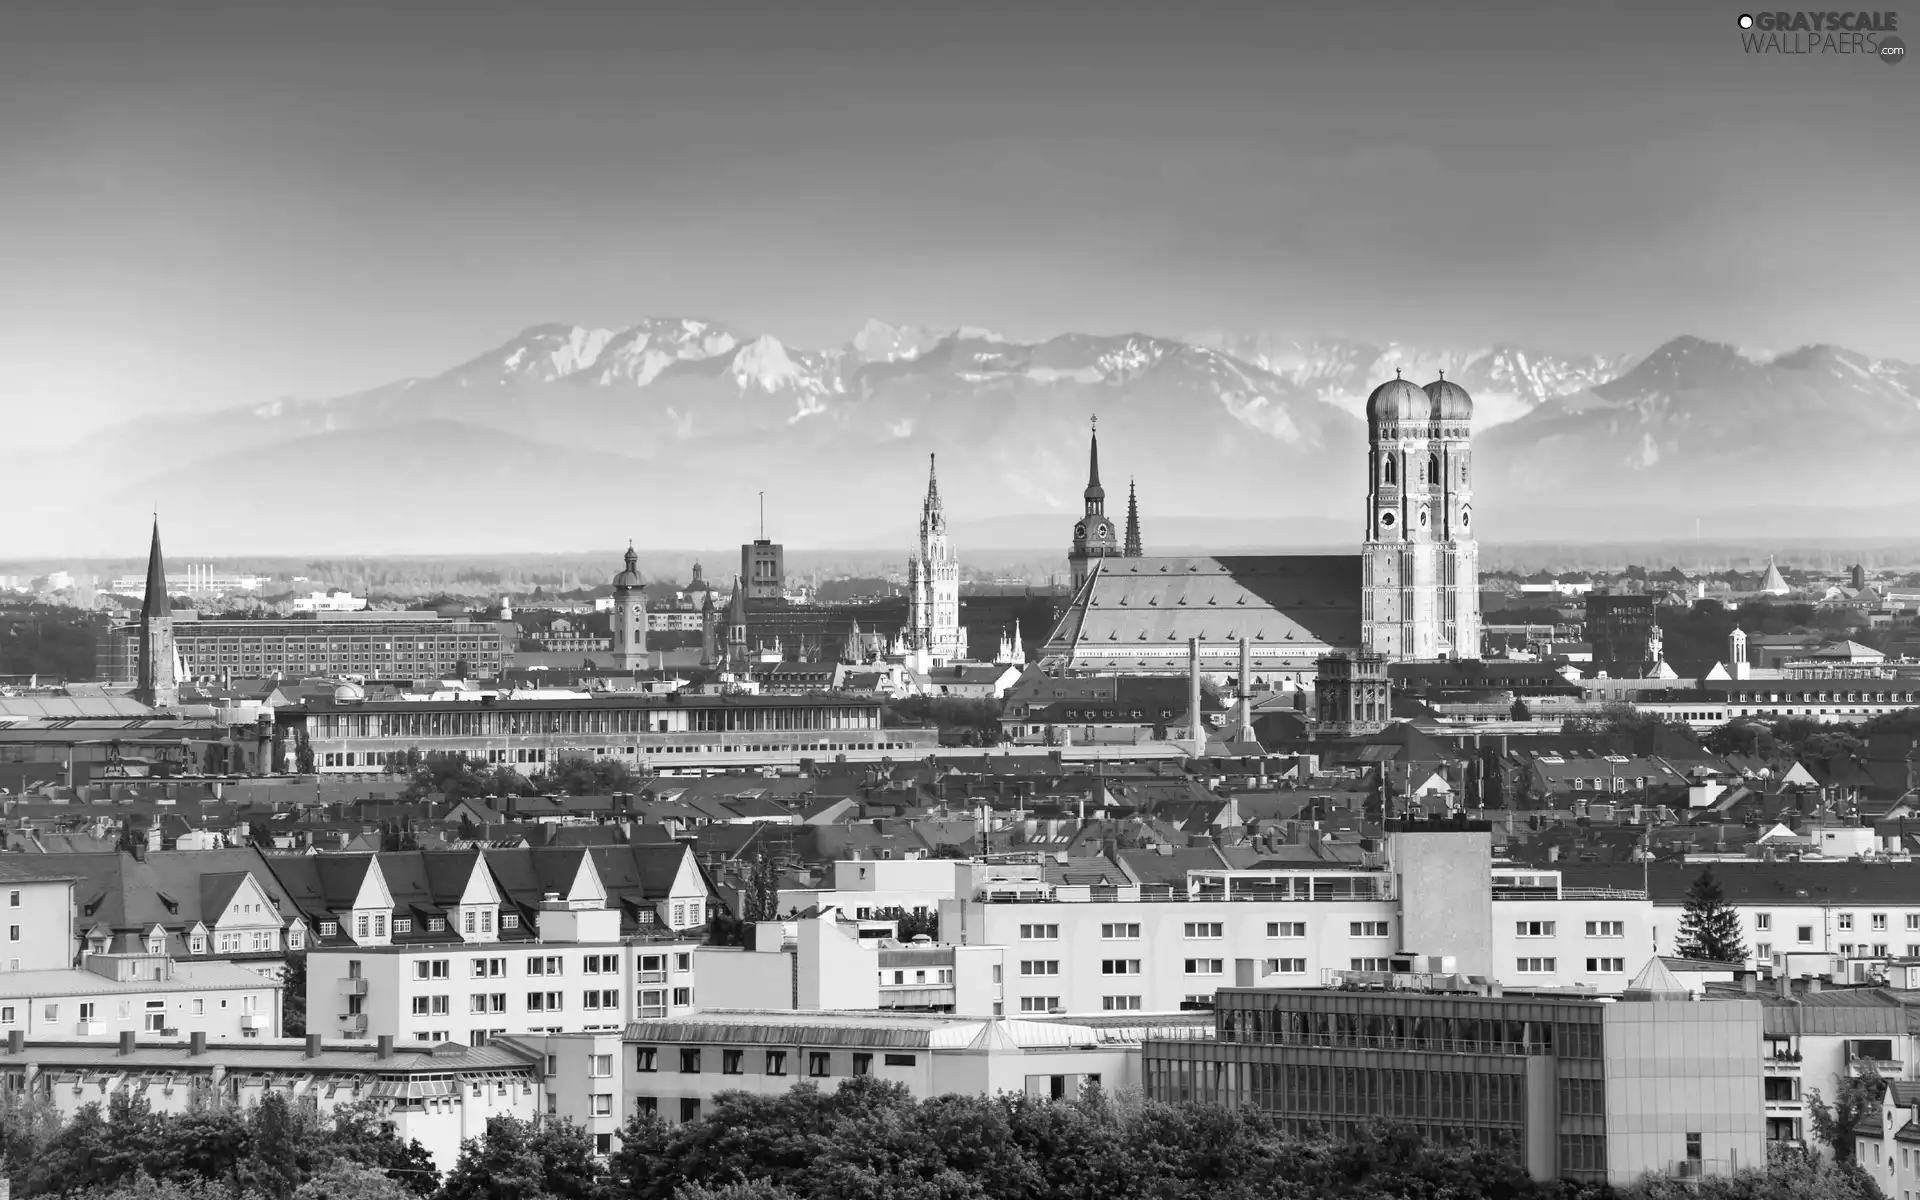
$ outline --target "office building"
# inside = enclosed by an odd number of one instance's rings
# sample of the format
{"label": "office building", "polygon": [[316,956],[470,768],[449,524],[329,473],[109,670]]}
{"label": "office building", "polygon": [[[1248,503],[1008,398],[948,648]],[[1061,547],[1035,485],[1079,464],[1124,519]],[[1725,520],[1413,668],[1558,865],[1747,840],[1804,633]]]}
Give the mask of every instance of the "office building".
{"label": "office building", "polygon": [[1655,597],[1648,595],[1590,593],[1586,598],[1586,638],[1592,648],[1592,674],[1603,672],[1614,678],[1642,678],[1650,675],[1663,660],[1662,634],[1657,619]]}
{"label": "office building", "polygon": [[1621,1001],[1542,993],[1501,994],[1453,976],[1388,978],[1336,976],[1338,990],[1228,989],[1216,997],[1214,1041],[1148,1039],[1142,1067],[1148,1097],[1168,1102],[1197,1101],[1263,1109],[1296,1134],[1328,1128],[1339,1137],[1376,1118],[1406,1123],[1435,1141],[1470,1143],[1517,1158],[1535,1179],[1627,1184],[1649,1173],[1715,1177],[1765,1164],[1760,1005],[1752,1000],[1695,1001],[1654,960]]}
{"label": "office building", "polygon": [[[495,623],[443,618],[432,612],[318,612],[287,618],[250,619],[201,619],[190,609],[169,616],[174,651],[185,678],[343,676],[398,680],[447,678],[463,666],[471,676],[488,677],[499,674],[503,650],[502,635]],[[115,625],[102,635],[96,668],[101,681],[130,684],[144,678],[140,622]]]}

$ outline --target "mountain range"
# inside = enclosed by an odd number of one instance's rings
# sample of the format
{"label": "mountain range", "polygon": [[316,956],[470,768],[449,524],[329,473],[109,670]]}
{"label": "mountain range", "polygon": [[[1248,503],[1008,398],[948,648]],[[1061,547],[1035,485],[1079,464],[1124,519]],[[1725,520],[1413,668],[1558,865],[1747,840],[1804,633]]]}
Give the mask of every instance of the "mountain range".
{"label": "mountain range", "polygon": [[1822,345],[1764,357],[1688,336],[1643,355],[1564,357],[1513,346],[1447,350],[1283,334],[1166,336],[1069,334],[1024,344],[982,328],[926,329],[870,322],[839,348],[809,349],[705,319],[666,317],[615,330],[544,324],[447,371],[349,395],[131,420],[25,466],[16,479],[48,501],[0,540],[0,553],[113,550],[139,540],[147,511],[158,505],[170,542],[189,552],[415,553],[716,544],[753,537],[764,491],[768,536],[802,546],[859,546],[908,536],[936,453],[942,495],[955,518],[992,522],[1006,549],[1064,546],[1086,477],[1088,420],[1097,414],[1110,512],[1119,515],[1135,479],[1150,552],[1158,518],[1187,536],[1211,519],[1238,545],[1357,540],[1364,492],[1364,397],[1396,367],[1422,383],[1443,369],[1476,397],[1476,503],[1483,539],[1690,538],[1697,518],[1713,536],[1766,534],[1769,511],[1818,528],[1826,510],[1860,536],[1907,531],[1920,489],[1920,367]]}

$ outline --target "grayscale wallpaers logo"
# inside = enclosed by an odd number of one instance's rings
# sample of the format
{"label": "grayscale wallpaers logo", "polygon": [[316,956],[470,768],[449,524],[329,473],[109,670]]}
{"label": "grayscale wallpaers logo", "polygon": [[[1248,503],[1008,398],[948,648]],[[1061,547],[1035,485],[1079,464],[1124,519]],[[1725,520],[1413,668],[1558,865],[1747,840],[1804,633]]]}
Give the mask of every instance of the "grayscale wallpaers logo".
{"label": "grayscale wallpaers logo", "polygon": [[1855,55],[1892,63],[1904,61],[1907,47],[1897,33],[1897,13],[1892,11],[1825,12],[1777,11],[1741,14],[1737,20],[1744,51],[1749,54],[1824,55]]}

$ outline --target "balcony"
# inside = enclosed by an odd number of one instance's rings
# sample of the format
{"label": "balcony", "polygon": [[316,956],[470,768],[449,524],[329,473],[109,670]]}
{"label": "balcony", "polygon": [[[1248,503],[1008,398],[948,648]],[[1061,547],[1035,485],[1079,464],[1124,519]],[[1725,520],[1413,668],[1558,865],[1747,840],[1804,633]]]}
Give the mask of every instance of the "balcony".
{"label": "balcony", "polygon": [[239,1019],[241,1028],[246,1029],[264,1029],[267,1025],[267,1017],[263,1014],[252,1013],[241,1015]]}
{"label": "balcony", "polygon": [[665,1018],[668,1014],[667,1006],[639,1006],[637,1016],[641,1019],[658,1019]]}
{"label": "balcony", "polygon": [[1799,1074],[1801,1067],[1801,1055],[1796,1051],[1781,1051],[1771,1053],[1763,1052],[1762,1059],[1763,1070],[1771,1074]]}
{"label": "balcony", "polygon": [[368,1016],[362,1012],[352,1014],[343,1014],[341,1018],[343,1027],[343,1031],[346,1036],[365,1036],[368,1029]]}
{"label": "balcony", "polygon": [[351,977],[340,980],[343,996],[368,996],[368,982],[365,978],[357,977]]}
{"label": "balcony", "polygon": [[83,1037],[103,1037],[107,1035],[107,1027],[104,1022],[83,1020],[76,1024],[76,1035]]}
{"label": "balcony", "polygon": [[638,974],[638,981],[642,984],[663,984],[667,982],[668,973],[664,970],[641,970]]}

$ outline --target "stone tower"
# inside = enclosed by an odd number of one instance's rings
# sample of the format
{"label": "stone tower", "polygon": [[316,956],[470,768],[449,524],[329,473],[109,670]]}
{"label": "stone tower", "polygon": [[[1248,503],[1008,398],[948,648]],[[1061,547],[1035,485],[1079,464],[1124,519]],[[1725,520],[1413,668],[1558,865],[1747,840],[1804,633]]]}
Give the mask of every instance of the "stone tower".
{"label": "stone tower", "polygon": [[700,666],[704,668],[714,667],[718,662],[717,632],[718,614],[714,604],[712,589],[707,589],[702,592],[701,623],[701,649]]}
{"label": "stone tower", "polygon": [[746,598],[741,579],[736,576],[728,607],[727,644],[727,659],[729,667],[736,671],[744,671],[748,665],[748,632]]}
{"label": "stone tower", "polygon": [[1130,480],[1124,547],[1124,557],[1135,558],[1142,557],[1143,553],[1138,511],[1136,488],[1134,482]]}
{"label": "stone tower", "polygon": [[906,639],[918,662],[916,668],[925,671],[933,665],[965,658],[967,637],[959,622],[959,565],[953,553],[937,481],[936,464],[930,454],[929,483],[920,519],[918,543],[908,565],[909,613]]}
{"label": "stone tower", "polygon": [[1090,443],[1089,479],[1084,495],[1084,510],[1082,518],[1075,525],[1069,559],[1073,589],[1077,592],[1085,582],[1094,559],[1115,556],[1121,553],[1122,546],[1112,522],[1107,518],[1104,508],[1105,493],[1100,481],[1096,417]]}
{"label": "stone tower", "polygon": [[177,652],[161,543],[156,516],[153,528],[141,616],[136,700],[157,708],[175,707],[179,704]]}
{"label": "stone tower", "polygon": [[622,670],[640,670],[648,667],[646,598],[644,581],[637,570],[637,555],[631,544],[624,557],[624,569],[612,579],[613,605],[611,616],[611,645],[615,668]]}
{"label": "stone tower", "polygon": [[1443,377],[1423,389],[1399,377],[1376,388],[1366,403],[1370,445],[1365,541],[1363,547],[1362,648],[1394,662],[1480,657],[1477,562],[1470,483],[1471,399],[1463,389]]}

